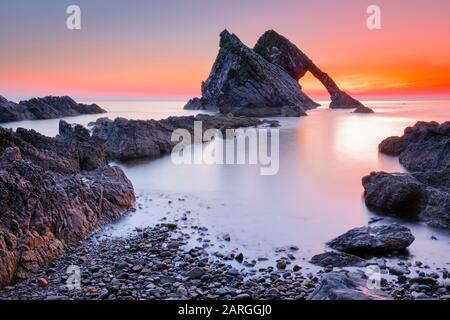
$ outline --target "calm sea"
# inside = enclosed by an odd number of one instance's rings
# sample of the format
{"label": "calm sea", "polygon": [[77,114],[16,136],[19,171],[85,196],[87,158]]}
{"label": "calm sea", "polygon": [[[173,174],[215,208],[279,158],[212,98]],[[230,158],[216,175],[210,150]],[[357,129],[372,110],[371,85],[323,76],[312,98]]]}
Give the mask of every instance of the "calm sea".
{"label": "calm sea", "polygon": [[[138,227],[153,225],[162,219],[173,220],[179,219],[189,211],[187,224],[207,227],[213,241],[223,233],[231,235],[231,242],[224,245],[217,244],[216,249],[229,250],[236,248],[249,257],[275,257],[277,248],[294,245],[301,249],[296,254],[301,263],[306,264],[304,260],[326,249],[326,242],[354,227],[366,225],[374,215],[364,205],[361,178],[373,171],[404,172],[397,158],[378,154],[378,143],[390,135],[401,135],[405,127],[409,126],[420,120],[441,122],[450,120],[450,101],[365,101],[366,105],[373,107],[376,113],[368,115],[351,113],[347,110],[333,110],[323,107],[308,112],[310,116],[299,118],[280,118],[280,170],[276,176],[261,176],[257,165],[174,165],[169,156],[149,161],[141,161],[131,164],[119,164],[133,183],[138,197],[138,210],[106,228],[105,232],[120,236]],[[437,268],[450,263],[450,232],[430,228],[423,224],[386,217],[381,223],[396,221],[410,227],[416,238],[410,251],[414,258]],[[183,101],[151,102],[97,102],[109,112],[101,116],[137,119],[159,119],[175,115],[188,115],[196,112],[182,110]],[[2,125],[13,128],[22,127],[34,129],[51,137],[57,134],[59,120],[43,120],[18,122]],[[68,122],[86,125],[100,116],[90,115],[66,118]]]}

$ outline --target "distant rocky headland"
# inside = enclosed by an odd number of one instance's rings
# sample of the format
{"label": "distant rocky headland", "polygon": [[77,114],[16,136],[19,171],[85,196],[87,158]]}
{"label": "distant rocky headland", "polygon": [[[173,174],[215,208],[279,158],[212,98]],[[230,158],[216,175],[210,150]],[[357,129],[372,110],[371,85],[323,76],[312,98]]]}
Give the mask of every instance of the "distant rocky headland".
{"label": "distant rocky headland", "polygon": [[94,103],[89,105],[75,102],[73,99],[67,96],[59,97],[53,96],[49,96],[41,98],[35,98],[17,103],[8,100],[0,95],[0,122],[5,122],[25,120],[30,120],[53,119],[62,117],[73,116],[84,114],[96,114],[105,113],[107,112]]}
{"label": "distant rocky headland", "polygon": [[236,35],[231,34],[226,30],[220,34],[220,50],[207,80],[201,84],[202,98],[192,98],[186,105],[185,109],[204,110],[218,110],[223,113],[231,113],[239,115],[262,117],[269,116],[301,116],[306,115],[306,111],[319,105],[303,92],[298,82],[307,72],[311,72],[324,86],[330,94],[331,101],[330,108],[344,108],[353,109],[359,113],[369,113],[373,111],[340,89],[332,78],[324,72],[305,54],[286,38],[271,30],[264,33],[258,41],[254,49],[245,46]]}

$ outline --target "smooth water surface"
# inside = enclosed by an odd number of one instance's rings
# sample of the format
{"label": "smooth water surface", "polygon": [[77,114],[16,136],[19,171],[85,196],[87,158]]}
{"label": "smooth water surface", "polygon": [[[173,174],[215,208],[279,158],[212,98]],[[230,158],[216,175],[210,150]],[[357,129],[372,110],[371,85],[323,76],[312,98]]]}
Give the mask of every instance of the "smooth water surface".
{"label": "smooth water surface", "polygon": [[[310,116],[299,118],[280,118],[280,172],[273,176],[261,176],[258,165],[174,165],[169,155],[158,159],[120,165],[133,183],[138,197],[138,209],[106,230],[114,235],[122,235],[136,228],[157,223],[161,218],[174,219],[189,213],[189,223],[207,227],[214,238],[225,232],[231,235],[230,248],[240,248],[248,257],[272,256],[277,248],[292,245],[300,247],[297,257],[305,259],[326,249],[326,242],[354,227],[366,225],[371,217],[377,216],[364,205],[361,178],[373,171],[404,172],[397,159],[378,154],[378,144],[388,136],[401,135],[405,127],[409,126],[420,120],[441,122],[450,120],[450,101],[428,101],[382,102],[372,101],[365,104],[374,108],[376,114],[353,114],[348,110],[332,110],[322,107],[308,112]],[[394,221],[408,225],[417,239],[409,249],[414,257],[436,267],[443,266],[450,263],[450,236],[447,231],[437,230],[420,223],[386,217],[381,223]],[[183,102],[107,102],[99,104],[111,112],[104,115],[113,118],[118,116],[136,119],[162,118],[173,115],[186,115],[195,113],[182,110]],[[12,122],[9,126],[15,128],[22,126],[50,135],[57,134],[58,120]],[[66,118],[67,121],[86,125],[100,116],[85,116]]]}

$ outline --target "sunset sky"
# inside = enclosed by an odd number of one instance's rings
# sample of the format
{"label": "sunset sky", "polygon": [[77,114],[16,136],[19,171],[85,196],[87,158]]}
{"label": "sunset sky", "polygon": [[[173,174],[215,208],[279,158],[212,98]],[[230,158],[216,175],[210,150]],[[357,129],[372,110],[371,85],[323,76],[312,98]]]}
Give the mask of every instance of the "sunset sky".
{"label": "sunset sky", "polygon": [[[11,99],[25,98],[36,95],[67,94],[76,97],[147,98],[171,97],[184,98],[200,94],[200,82],[207,78],[218,49],[219,33],[225,28],[239,36],[243,42],[252,47],[260,35],[268,29],[274,29],[287,37],[306,53],[344,89],[360,97],[425,96],[450,96],[450,0],[315,0],[150,0],[43,0],[35,1],[13,0],[0,0],[0,94]],[[71,31],[66,28],[66,7],[71,4],[80,5],[82,12],[82,31]],[[367,8],[371,4],[378,4],[382,10],[382,30],[371,31],[366,28]],[[325,96],[320,84],[308,75],[300,81],[306,92],[316,98]]]}

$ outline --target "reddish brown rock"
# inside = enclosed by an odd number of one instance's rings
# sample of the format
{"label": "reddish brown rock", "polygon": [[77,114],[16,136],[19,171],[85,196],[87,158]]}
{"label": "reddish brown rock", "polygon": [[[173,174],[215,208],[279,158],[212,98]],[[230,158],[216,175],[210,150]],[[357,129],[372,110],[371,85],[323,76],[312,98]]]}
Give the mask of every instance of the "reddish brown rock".
{"label": "reddish brown rock", "polygon": [[[103,165],[103,161],[95,162],[91,157],[83,163],[82,148],[83,143],[88,144],[88,136],[77,136],[81,128],[63,129],[60,138],[48,138],[31,131],[23,130],[18,134],[6,129],[0,128],[0,149],[3,154],[0,159],[0,201],[2,208],[0,215],[0,287],[7,285],[13,281],[25,279],[33,272],[61,254],[66,246],[74,244],[104,224],[118,218],[133,206],[135,201],[133,187],[120,168]],[[79,146],[79,150],[71,149],[70,145]],[[57,148],[62,148],[67,151],[65,155]]]}

